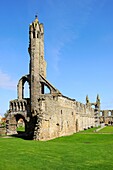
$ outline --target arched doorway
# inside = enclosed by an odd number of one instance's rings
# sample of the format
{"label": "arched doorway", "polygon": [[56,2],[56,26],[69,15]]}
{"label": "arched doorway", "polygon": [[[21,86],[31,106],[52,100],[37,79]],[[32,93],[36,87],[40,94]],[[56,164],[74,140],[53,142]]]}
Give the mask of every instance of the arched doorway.
{"label": "arched doorway", "polygon": [[16,129],[18,134],[23,133],[25,133],[26,127],[26,121],[23,115],[19,114],[17,114],[16,116],[15,114],[16,122]]}

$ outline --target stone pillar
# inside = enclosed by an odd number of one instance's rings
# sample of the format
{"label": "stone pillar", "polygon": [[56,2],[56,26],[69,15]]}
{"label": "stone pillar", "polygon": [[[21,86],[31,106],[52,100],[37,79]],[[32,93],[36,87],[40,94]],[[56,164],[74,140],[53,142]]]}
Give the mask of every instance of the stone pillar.
{"label": "stone pillar", "polygon": [[15,116],[10,114],[10,117],[7,118],[6,125],[6,131],[7,135],[17,134],[17,129],[16,131],[17,125],[16,118],[14,117]]}

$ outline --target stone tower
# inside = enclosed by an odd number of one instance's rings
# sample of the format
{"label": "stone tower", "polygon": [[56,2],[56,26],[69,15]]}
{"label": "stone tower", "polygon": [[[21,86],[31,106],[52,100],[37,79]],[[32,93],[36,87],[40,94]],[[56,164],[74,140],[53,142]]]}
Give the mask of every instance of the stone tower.
{"label": "stone tower", "polygon": [[[100,100],[98,96],[96,103],[90,103],[88,96],[86,98],[86,104],[81,103],[64,95],[51,84],[46,78],[46,62],[44,58],[44,30],[43,25],[38,20],[37,15],[34,21],[30,24],[29,29],[29,45],[28,50],[30,57],[29,70],[29,74],[22,77],[19,81],[17,87],[18,94],[18,98],[10,101],[10,105],[9,112],[7,119],[7,134],[17,134],[17,128],[19,119],[23,119],[25,126],[25,135],[31,139],[38,140],[47,140],[62,136],[69,135],[88,128],[94,127],[96,123],[95,124],[96,117],[95,119],[95,114],[97,115],[96,109],[94,109],[90,106],[95,105],[98,110],[100,104]],[[27,98],[24,97],[24,87],[26,80],[29,86],[30,96],[31,97]],[[48,90],[48,92],[45,91],[46,87]]]}
{"label": "stone tower", "polygon": [[42,94],[44,89],[42,89],[42,87],[40,83],[40,76],[44,77],[46,80],[46,62],[44,58],[44,31],[43,24],[40,24],[36,15],[35,21],[30,24],[29,29],[29,47],[28,49],[30,57],[30,69],[29,71],[31,83],[30,86],[31,86],[30,89],[31,108],[31,112],[33,112],[35,110],[37,110],[37,99],[38,99],[40,94]]}

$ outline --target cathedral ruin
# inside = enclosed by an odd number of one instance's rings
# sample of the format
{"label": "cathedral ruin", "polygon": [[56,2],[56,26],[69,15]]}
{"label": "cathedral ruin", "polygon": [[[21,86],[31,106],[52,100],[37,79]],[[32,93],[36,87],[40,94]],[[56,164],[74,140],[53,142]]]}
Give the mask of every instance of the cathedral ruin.
{"label": "cathedral ruin", "polygon": [[[10,103],[9,113],[7,119],[7,135],[17,134],[16,127],[17,129],[17,123],[20,118],[24,119],[25,127],[25,131],[26,135],[31,136],[35,140],[48,140],[62,136],[70,135],[77,132],[93,127],[100,125],[100,116],[99,118],[100,110],[100,99],[98,94],[97,99],[95,103],[90,103],[87,95],[86,100],[86,104],[81,103],[75,100],[65,96],[50,83],[46,78],[46,62],[44,58],[44,29],[43,25],[39,22],[37,16],[34,21],[30,24],[29,29],[29,46],[28,50],[30,57],[29,70],[29,74],[23,76],[19,81],[17,87],[18,96],[17,99],[11,100]],[[24,85],[27,80],[29,86],[30,98],[24,98]],[[101,122],[105,121],[102,114],[101,116]],[[48,88],[49,93],[45,93],[45,88]],[[94,105],[94,108],[91,106]]]}

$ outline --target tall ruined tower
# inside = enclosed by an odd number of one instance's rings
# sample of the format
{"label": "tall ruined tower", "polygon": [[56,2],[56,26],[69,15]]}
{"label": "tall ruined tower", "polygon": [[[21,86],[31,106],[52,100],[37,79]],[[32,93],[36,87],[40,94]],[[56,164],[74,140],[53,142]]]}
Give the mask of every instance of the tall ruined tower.
{"label": "tall ruined tower", "polygon": [[[98,95],[96,103],[90,103],[87,95],[86,101],[86,105],[83,104],[75,100],[63,95],[60,91],[55,88],[46,78],[46,62],[44,58],[44,31],[43,24],[39,23],[37,16],[36,16],[35,20],[30,24],[29,29],[29,47],[28,49],[30,57],[29,70],[29,74],[22,76],[18,83],[17,88],[18,95],[17,99],[11,100],[10,103],[9,113],[7,119],[7,134],[17,134],[17,128],[19,120],[22,119],[25,125],[25,136],[27,139],[42,140],[46,140],[75,133],[81,130],[93,127],[97,124],[97,116],[100,106],[100,100]],[[26,81],[29,85],[30,93],[30,97],[26,98],[24,95],[24,87]],[[95,109],[91,108],[92,105],[94,105]],[[48,91],[45,91],[47,87]]]}
{"label": "tall ruined tower", "polygon": [[29,46],[28,50],[30,55],[30,70],[29,68],[30,73],[30,77],[31,82],[30,87],[31,85],[30,90],[31,108],[31,112],[32,112],[36,109],[37,105],[37,101],[38,97],[42,92],[42,88],[40,82],[40,76],[46,78],[46,62],[44,58],[44,31],[43,24],[39,23],[37,16],[36,15],[35,21],[30,24],[29,29]]}

